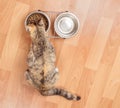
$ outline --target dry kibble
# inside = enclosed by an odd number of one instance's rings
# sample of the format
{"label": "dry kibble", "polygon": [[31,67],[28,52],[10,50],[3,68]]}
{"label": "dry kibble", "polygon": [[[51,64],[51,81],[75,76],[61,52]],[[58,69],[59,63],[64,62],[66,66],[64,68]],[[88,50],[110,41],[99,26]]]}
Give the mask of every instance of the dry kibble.
{"label": "dry kibble", "polygon": [[35,13],[31,15],[30,15],[27,20],[27,25],[30,24],[36,24],[34,25],[38,24],[41,19],[43,19],[45,26],[45,30],[49,29],[48,28],[48,22],[47,18],[43,15],[39,13]]}

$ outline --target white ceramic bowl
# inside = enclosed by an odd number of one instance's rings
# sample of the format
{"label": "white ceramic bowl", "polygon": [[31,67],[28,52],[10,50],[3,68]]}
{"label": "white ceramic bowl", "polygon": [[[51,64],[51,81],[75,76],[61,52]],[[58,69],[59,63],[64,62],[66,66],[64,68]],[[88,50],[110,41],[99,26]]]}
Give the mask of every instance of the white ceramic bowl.
{"label": "white ceramic bowl", "polygon": [[74,35],[78,32],[80,24],[79,20],[73,13],[69,12],[65,12],[60,14],[59,14],[55,20],[54,25],[55,32],[62,38],[69,38],[73,36],[76,36]]}

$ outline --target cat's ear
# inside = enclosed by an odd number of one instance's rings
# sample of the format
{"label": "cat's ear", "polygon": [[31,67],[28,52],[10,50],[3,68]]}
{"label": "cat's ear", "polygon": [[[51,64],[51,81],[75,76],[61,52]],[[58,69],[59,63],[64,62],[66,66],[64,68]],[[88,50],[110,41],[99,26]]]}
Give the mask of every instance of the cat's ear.
{"label": "cat's ear", "polygon": [[44,22],[42,18],[41,18],[38,24],[40,26],[44,26]]}

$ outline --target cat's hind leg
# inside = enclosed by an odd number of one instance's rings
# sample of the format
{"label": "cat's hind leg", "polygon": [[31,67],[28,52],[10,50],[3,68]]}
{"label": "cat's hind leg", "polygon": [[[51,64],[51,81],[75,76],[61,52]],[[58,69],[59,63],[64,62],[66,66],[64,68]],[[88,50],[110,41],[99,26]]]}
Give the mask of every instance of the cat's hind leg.
{"label": "cat's hind leg", "polygon": [[40,87],[33,81],[33,80],[30,75],[29,70],[30,69],[27,69],[24,75],[26,79],[29,84],[37,89]]}
{"label": "cat's hind leg", "polygon": [[44,84],[47,85],[54,85],[54,83],[58,80],[59,76],[59,73],[57,68],[55,68],[55,69],[47,74],[44,78]]}
{"label": "cat's hind leg", "polygon": [[29,84],[33,85],[33,82],[29,74],[29,70],[25,70],[27,71],[24,73],[24,75],[26,79]]}

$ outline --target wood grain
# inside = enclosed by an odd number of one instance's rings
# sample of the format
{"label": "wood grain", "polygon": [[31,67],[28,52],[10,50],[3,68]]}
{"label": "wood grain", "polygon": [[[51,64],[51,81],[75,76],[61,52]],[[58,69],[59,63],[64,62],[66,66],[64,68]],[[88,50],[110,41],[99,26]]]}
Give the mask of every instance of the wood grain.
{"label": "wood grain", "polygon": [[101,59],[104,49],[105,46],[108,38],[109,37],[109,33],[111,29],[113,21],[111,20],[107,20],[109,19],[102,18],[99,25],[97,30],[92,44],[91,49],[89,53],[89,55],[86,62],[86,67],[90,68],[91,69],[95,70],[97,69]]}
{"label": "wood grain", "polygon": [[117,93],[120,86],[120,80],[119,75],[120,77],[120,70],[119,72],[120,68],[120,47],[117,53],[115,61],[111,70],[111,73],[110,73],[108,81],[105,89],[104,94],[103,96],[108,97],[111,99],[114,99]]}
{"label": "wood grain", "polygon": [[[1,66],[1,68],[5,69],[9,69],[11,68],[15,58],[16,54],[16,53],[18,49],[19,42],[22,34],[22,30],[21,29],[23,26],[24,16],[25,18],[26,13],[28,10],[29,6],[24,4],[22,4],[18,2],[17,1],[15,8],[15,10],[14,10],[10,26],[9,31],[8,31],[6,39],[2,53],[1,62],[0,60]],[[3,65],[4,62],[6,65]],[[10,50],[13,49],[13,51]],[[21,19],[20,21],[18,20]]]}
{"label": "wood grain", "polygon": [[[119,108],[120,106],[120,0],[62,0],[58,1],[54,0],[53,1],[47,0],[35,0],[37,1],[29,0],[0,0],[0,108]],[[78,17],[80,21],[80,29],[78,33],[75,37],[68,39],[50,39],[56,50],[56,54],[57,58],[56,65],[59,69],[60,73],[60,78],[56,85],[57,87],[61,87],[66,89],[81,96],[82,99],[78,102],[70,101],[58,96],[46,97],[41,96],[39,92],[34,89],[26,84],[24,76],[24,73],[27,67],[26,60],[27,55],[30,43],[29,34],[25,31],[24,24],[24,20],[27,14],[31,11],[38,10],[38,9],[42,10],[53,11],[64,11],[68,10],[75,13]],[[53,28],[54,18],[52,20],[52,25],[51,29]],[[50,33],[51,35],[55,30],[51,30]]]}

